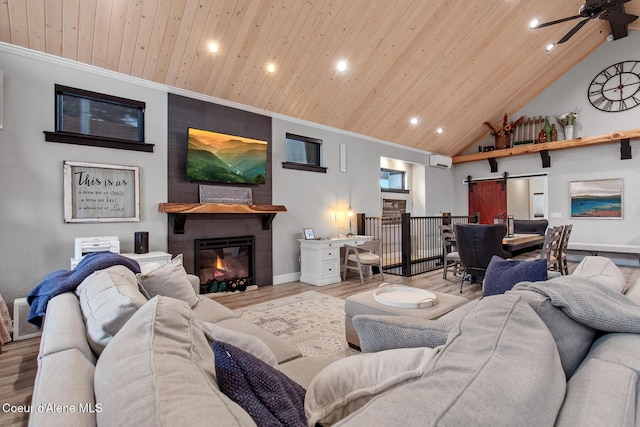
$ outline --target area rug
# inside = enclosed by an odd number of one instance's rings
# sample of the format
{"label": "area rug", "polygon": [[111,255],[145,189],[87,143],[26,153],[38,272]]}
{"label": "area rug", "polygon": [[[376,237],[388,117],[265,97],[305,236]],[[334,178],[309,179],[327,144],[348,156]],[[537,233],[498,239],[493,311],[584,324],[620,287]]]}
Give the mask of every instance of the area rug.
{"label": "area rug", "polygon": [[345,339],[344,306],[344,300],[312,291],[308,291],[303,293],[247,307],[235,311],[243,318],[284,339],[294,345],[307,357],[344,357],[359,353],[349,347]]}

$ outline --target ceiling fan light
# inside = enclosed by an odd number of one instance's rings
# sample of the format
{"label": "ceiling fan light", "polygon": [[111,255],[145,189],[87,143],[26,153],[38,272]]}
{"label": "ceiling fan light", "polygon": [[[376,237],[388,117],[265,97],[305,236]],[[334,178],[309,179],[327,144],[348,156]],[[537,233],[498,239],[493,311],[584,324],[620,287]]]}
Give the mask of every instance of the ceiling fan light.
{"label": "ceiling fan light", "polygon": [[547,45],[545,49],[546,52],[550,52],[551,51],[555,48],[556,44],[554,43],[550,43],[552,44]]}
{"label": "ceiling fan light", "polygon": [[540,23],[540,18],[537,18],[530,21],[529,26],[530,29],[535,29]]}

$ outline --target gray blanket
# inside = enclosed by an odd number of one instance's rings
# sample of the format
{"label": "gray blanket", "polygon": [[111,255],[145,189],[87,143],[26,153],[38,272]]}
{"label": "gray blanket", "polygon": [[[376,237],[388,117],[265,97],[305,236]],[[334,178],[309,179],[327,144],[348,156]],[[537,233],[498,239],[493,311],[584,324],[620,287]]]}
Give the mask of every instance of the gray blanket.
{"label": "gray blanket", "polygon": [[590,278],[569,275],[555,278],[551,280],[539,282],[521,282],[514,286],[512,290],[528,290],[547,296],[555,307],[559,308],[568,316],[576,321],[595,329],[606,332],[617,332],[640,333],[640,307],[624,295]]}

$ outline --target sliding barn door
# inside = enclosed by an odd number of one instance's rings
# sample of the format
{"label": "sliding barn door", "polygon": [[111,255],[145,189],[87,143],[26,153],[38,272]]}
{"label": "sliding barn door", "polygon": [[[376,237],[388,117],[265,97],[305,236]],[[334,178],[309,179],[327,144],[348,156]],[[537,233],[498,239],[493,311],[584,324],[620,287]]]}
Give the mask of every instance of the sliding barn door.
{"label": "sliding barn door", "polygon": [[499,181],[487,181],[471,182],[470,186],[468,199],[469,215],[479,212],[479,222],[482,224],[492,224],[495,216],[507,213],[507,198],[506,187],[503,180]]}

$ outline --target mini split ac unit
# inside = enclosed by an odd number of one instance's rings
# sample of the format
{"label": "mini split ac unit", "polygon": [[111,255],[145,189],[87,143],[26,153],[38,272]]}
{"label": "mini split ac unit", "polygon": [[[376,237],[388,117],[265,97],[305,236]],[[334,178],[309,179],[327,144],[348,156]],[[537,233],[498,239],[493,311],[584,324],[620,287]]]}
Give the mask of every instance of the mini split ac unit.
{"label": "mini split ac unit", "polygon": [[452,158],[447,156],[435,154],[431,155],[430,156],[430,166],[432,167],[447,168],[451,168],[452,164]]}

